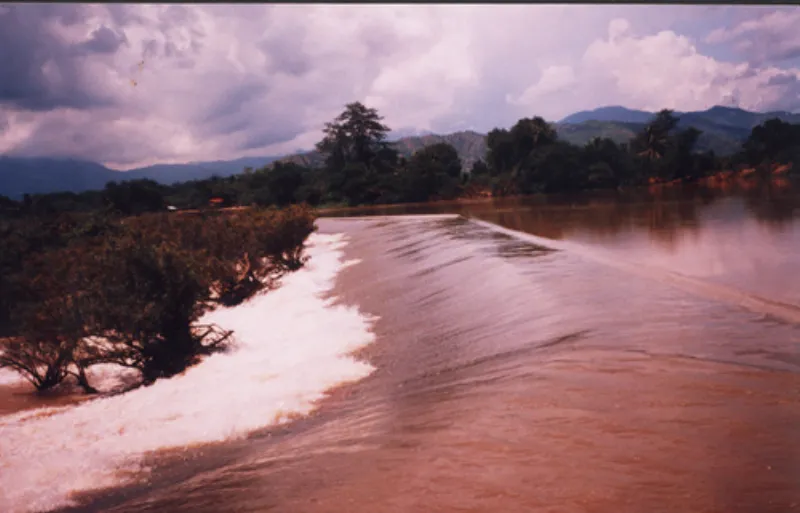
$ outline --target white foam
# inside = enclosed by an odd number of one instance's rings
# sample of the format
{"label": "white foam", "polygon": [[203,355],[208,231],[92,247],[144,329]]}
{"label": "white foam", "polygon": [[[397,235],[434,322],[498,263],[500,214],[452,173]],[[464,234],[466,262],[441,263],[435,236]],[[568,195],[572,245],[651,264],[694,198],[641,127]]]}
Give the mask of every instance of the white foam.
{"label": "white foam", "polygon": [[25,380],[17,373],[8,369],[2,368],[4,369],[0,369],[0,386],[4,386],[17,385]]}
{"label": "white foam", "polygon": [[321,296],[332,287],[336,274],[343,266],[344,236],[313,234],[309,240],[309,261],[306,267],[284,278],[281,288],[230,309],[219,309],[202,319],[235,331],[237,340],[234,351],[215,355],[180,375],[122,395],[100,399],[65,409],[41,409],[0,417],[0,512],[38,511],[70,505],[70,493],[123,484],[141,470],[145,452],[237,438],[257,429],[287,421],[290,414],[309,414],[330,387],[366,377],[374,368],[348,355],[373,340],[370,318]]}

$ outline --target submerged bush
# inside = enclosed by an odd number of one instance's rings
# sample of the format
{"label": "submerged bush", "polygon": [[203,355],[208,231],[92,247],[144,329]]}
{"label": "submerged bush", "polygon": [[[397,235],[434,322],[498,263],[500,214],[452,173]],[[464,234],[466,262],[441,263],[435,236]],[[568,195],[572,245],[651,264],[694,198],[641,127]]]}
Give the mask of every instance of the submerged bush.
{"label": "submerged bush", "polygon": [[152,245],[134,235],[129,235],[103,247],[97,256],[98,276],[90,287],[92,332],[110,342],[110,348],[106,351],[105,360],[140,370],[146,383],[179,373],[217,345],[216,340],[209,344],[192,332],[192,325],[209,308],[207,284],[194,265],[197,255],[183,249],[173,242],[167,241]]}
{"label": "submerged bush", "polygon": [[[139,370],[144,384],[180,373],[209,353],[223,349],[233,334],[212,325],[198,325],[201,316],[218,305],[237,305],[258,292],[274,288],[283,274],[300,268],[306,260],[303,254],[306,238],[315,230],[312,210],[297,206],[286,210],[262,209],[195,215],[154,214],[121,220],[110,227],[97,223],[57,232],[62,241],[21,265],[22,255],[5,254],[12,277],[3,276],[2,303],[12,305],[4,330],[7,337],[0,340],[0,366],[18,371],[39,390],[51,389],[71,374],[88,393],[94,390],[86,378],[86,368],[99,363],[110,363]],[[30,244],[17,244],[20,249]]]}
{"label": "submerged bush", "polygon": [[69,245],[29,256],[22,262],[20,271],[9,278],[8,284],[14,296],[6,296],[6,302],[10,305],[5,332],[8,337],[0,340],[0,367],[9,367],[16,370],[41,391],[55,387],[71,374],[75,376],[87,392],[94,391],[85,381],[84,371],[76,362],[75,356],[82,339],[89,334],[84,318],[85,291],[82,286],[86,284],[85,263],[83,257],[85,250],[74,245]]}

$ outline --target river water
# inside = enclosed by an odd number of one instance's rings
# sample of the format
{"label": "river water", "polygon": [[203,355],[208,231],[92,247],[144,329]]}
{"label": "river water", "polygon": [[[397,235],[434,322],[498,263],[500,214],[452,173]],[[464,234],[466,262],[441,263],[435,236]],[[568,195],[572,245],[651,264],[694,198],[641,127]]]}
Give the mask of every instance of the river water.
{"label": "river water", "polygon": [[[676,190],[349,211],[365,217],[320,219],[321,233],[346,235],[345,257],[361,261],[340,271],[330,295],[337,304],[354,306],[374,320],[374,340],[355,354],[376,369],[364,379],[334,389],[314,413],[277,428],[259,430],[244,439],[149,455],[152,471],[125,488],[77,497],[84,504],[68,511],[159,512],[457,512],[784,512],[800,508],[800,292],[800,197],[790,190],[765,186],[747,191]],[[374,216],[399,213],[456,215],[387,218]]]}

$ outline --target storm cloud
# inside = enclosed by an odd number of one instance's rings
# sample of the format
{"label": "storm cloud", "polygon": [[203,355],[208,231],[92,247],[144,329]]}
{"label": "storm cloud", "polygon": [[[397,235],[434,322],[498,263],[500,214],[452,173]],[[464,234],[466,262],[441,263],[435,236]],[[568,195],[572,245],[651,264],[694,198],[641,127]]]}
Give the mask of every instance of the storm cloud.
{"label": "storm cloud", "polygon": [[554,121],[578,110],[619,103],[631,108],[693,110],[733,101],[745,109],[798,109],[798,70],[790,62],[800,51],[794,20],[800,22],[800,8],[670,6],[406,5],[36,5],[0,5],[0,153],[75,157],[95,160],[121,168],[165,162],[179,162],[286,153],[313,147],[324,123],[339,113],[345,103],[358,100],[378,108],[391,127],[403,132],[477,130],[510,125],[521,117],[539,115]]}
{"label": "storm cloud", "polygon": [[95,87],[87,70],[87,58],[115,53],[124,40],[121,34],[105,26],[96,27],[84,40],[73,41],[65,35],[76,26],[85,26],[89,15],[83,7],[66,5],[51,6],[45,5],[23,5],[17,4],[0,11],[0,104],[35,111],[50,110],[61,107],[69,107],[83,109],[107,105],[114,102],[99,88]]}

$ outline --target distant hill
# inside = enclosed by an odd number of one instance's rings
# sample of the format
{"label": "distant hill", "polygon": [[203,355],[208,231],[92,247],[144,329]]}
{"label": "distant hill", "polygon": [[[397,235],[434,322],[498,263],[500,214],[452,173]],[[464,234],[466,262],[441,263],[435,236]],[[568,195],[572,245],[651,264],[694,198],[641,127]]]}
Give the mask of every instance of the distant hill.
{"label": "distant hill", "polygon": [[[711,150],[720,155],[729,155],[735,153],[749,134],[752,128],[769,119],[778,118],[791,123],[800,124],[800,115],[787,112],[775,112],[759,113],[746,111],[738,108],[715,106],[705,111],[691,112],[675,112],[679,119],[679,128],[694,127],[701,131],[697,149],[701,151]],[[608,137],[619,143],[628,141],[653,117],[654,113],[632,110],[621,107],[606,107],[590,111],[583,111],[568,116],[556,125],[560,136],[566,140],[575,144],[584,144],[594,137]]]}
{"label": "distant hill", "polygon": [[[675,111],[675,115],[680,117],[686,123],[693,124],[698,122],[707,123],[732,128],[745,129],[749,132],[751,128],[758,125],[771,118],[778,118],[791,123],[800,124],[800,114],[795,114],[784,111],[775,111],[763,113],[753,112],[733,107],[715,106],[705,111],[685,112]],[[641,110],[634,110],[619,106],[608,106],[592,110],[578,112],[570,115],[561,120],[557,124],[578,124],[590,121],[599,121],[643,124],[648,122],[654,117],[655,113]]]}
{"label": "distant hill", "polygon": [[181,164],[162,164],[125,171],[110,169],[98,163],[84,160],[49,158],[32,158],[0,156],[0,194],[13,198],[19,198],[26,193],[33,194],[63,191],[76,192],[101,189],[110,181],[121,181],[148,178],[164,184],[169,184],[184,181],[209,178],[215,175],[222,177],[230,176],[242,172],[245,167],[260,168],[282,157],[279,156],[261,157],[249,157],[228,161],[201,162]]}
{"label": "distant hill", "polygon": [[410,157],[415,152],[427,146],[440,143],[446,143],[452,145],[456,150],[461,158],[463,167],[469,170],[475,161],[485,158],[486,148],[486,135],[473,131],[463,131],[445,135],[440,135],[432,134],[419,137],[410,137],[401,139],[393,144],[400,154],[406,157]]}
{"label": "distant hill", "polygon": [[[635,135],[645,127],[645,123],[629,123],[613,121],[587,121],[579,124],[560,124],[556,125],[559,137],[573,144],[584,145],[596,137],[608,137],[619,144],[629,142]],[[687,122],[682,117],[679,123],[679,128],[686,128],[691,125],[702,131],[697,144],[697,151],[704,151],[712,150],[719,155],[730,155],[739,150],[742,142],[750,134],[750,129],[741,129],[716,125],[702,118],[692,122]]]}
{"label": "distant hill", "polygon": [[703,123],[709,123],[718,127],[725,127],[739,131],[744,130],[749,134],[751,129],[769,119],[777,118],[790,123],[796,124],[800,124],[800,114],[795,114],[784,111],[775,111],[763,113],[751,112],[737,108],[716,106],[704,111],[677,113],[683,123],[698,126]]}
{"label": "distant hill", "polygon": [[111,170],[100,164],[88,161],[65,159],[43,158],[19,158],[0,156],[0,194],[14,198],[19,198],[25,193],[41,193],[61,191],[80,192],[85,190],[100,189],[109,181],[115,180],[119,172]]}
{"label": "distant hill", "polygon": [[569,115],[557,123],[560,124],[579,124],[590,121],[608,121],[628,123],[647,123],[654,115],[654,113],[645,111],[629,109],[621,106],[607,106],[587,111],[582,111]]}
{"label": "distant hill", "polygon": [[183,164],[160,164],[132,170],[125,172],[115,171],[123,175],[117,180],[147,178],[152,179],[164,184],[170,184],[185,181],[208,178],[215,176],[226,177],[240,173],[247,167],[258,169],[282,157],[280,156],[271,156],[267,157],[248,157],[227,161],[198,162]]}
{"label": "distant hill", "polygon": [[[103,188],[107,182],[147,178],[166,184],[189,180],[209,178],[213,175],[224,177],[242,172],[245,167],[261,168],[275,161],[288,161],[314,167],[322,165],[324,159],[317,151],[311,151],[288,156],[250,157],[227,161],[199,162],[183,164],[161,164],[124,172],[110,169],[96,162],[69,159],[0,157],[0,194],[16,198],[26,193],[43,193],[61,191],[77,192]],[[791,123],[800,124],[800,115],[787,112],[755,113],[736,108],[716,106],[705,111],[676,113],[680,117],[679,128],[693,126],[702,131],[698,144],[698,150],[713,150],[720,155],[729,155],[737,151],[752,128],[771,118],[778,118]],[[595,137],[607,137],[619,143],[628,142],[652,117],[654,113],[617,106],[611,106],[573,114],[554,124],[561,139],[582,146]],[[485,158],[487,136],[473,131],[463,131],[445,135],[425,133],[400,138],[393,143],[401,155],[408,157],[418,150],[430,144],[445,142],[455,147],[467,170],[476,160]],[[412,132],[407,130],[395,132],[394,136]]]}

